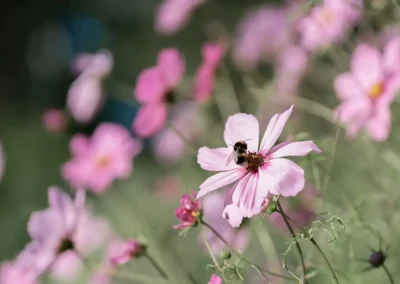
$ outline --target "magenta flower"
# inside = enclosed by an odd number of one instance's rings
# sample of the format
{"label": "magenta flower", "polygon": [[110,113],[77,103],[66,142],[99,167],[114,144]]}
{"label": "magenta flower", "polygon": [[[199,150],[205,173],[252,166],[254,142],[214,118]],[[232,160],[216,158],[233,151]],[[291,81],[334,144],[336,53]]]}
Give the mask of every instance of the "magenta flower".
{"label": "magenta flower", "polygon": [[299,24],[299,30],[301,34],[301,45],[308,50],[314,50],[326,47],[331,44],[342,41],[348,33],[351,27],[360,20],[362,8],[363,7],[362,0],[325,0],[322,4],[312,9],[309,16],[305,17]]}
{"label": "magenta flower", "polygon": [[0,263],[0,283],[3,284],[36,284],[37,275],[35,275],[34,271],[21,267],[12,262],[7,262]]}
{"label": "magenta flower", "polygon": [[[244,227],[238,228],[233,228],[225,218],[223,218],[222,213],[224,209],[224,201],[225,197],[220,193],[213,193],[206,196],[203,201],[203,220],[219,233],[230,245],[230,246],[239,251],[244,251],[248,245],[249,237],[249,231]],[[215,254],[219,254],[225,246],[224,242],[210,230],[206,228],[206,236],[212,250]]]}
{"label": "magenta flower", "polygon": [[[189,195],[185,194],[181,197],[180,206],[175,210],[175,214],[177,218],[181,223],[177,225],[173,226],[173,228],[178,229],[183,229],[197,225],[199,217],[200,219],[202,212],[202,211],[200,202],[196,200],[191,198]],[[194,192],[193,193],[193,197],[196,198],[196,196]]]}
{"label": "magenta flower", "polygon": [[186,26],[190,19],[192,13],[201,5],[206,1],[204,0],[164,0],[159,6],[156,11],[155,20],[155,29],[160,33],[164,35],[170,35],[177,32],[185,26]]}
{"label": "magenta flower", "polygon": [[71,67],[74,72],[81,73],[71,85],[67,95],[67,107],[74,119],[80,123],[87,123],[91,121],[103,102],[103,96],[102,81],[111,71],[113,63],[113,56],[107,51],[101,51],[93,55],[89,54],[79,55],[72,63]]}
{"label": "magenta flower", "polygon": [[222,279],[220,277],[215,274],[213,274],[210,279],[209,283],[207,284],[222,284]]}
{"label": "magenta flower", "polygon": [[117,241],[113,242],[111,246],[109,251],[110,251],[109,259],[112,267],[116,267],[116,266],[125,264],[132,260],[134,258],[140,257],[144,250],[145,249],[143,245],[140,241],[136,240],[129,240],[127,241]]}
{"label": "magenta flower", "polygon": [[69,182],[75,188],[83,188],[98,192],[103,192],[109,188],[115,179],[122,178],[128,178],[132,171],[132,160],[142,149],[141,141],[133,139],[128,131],[123,127],[116,124],[108,123],[103,123],[97,127],[93,134],[90,138],[80,134],[74,136],[70,142],[70,148],[73,158],[64,164],[61,171],[63,178]]}
{"label": "magenta flower", "polygon": [[[263,138],[259,147],[259,125],[257,120],[254,116],[249,114],[239,113],[229,117],[225,125],[224,139],[227,147],[223,148],[211,149],[207,147],[200,148],[198,152],[198,162],[203,169],[210,171],[218,171],[221,172],[209,178],[201,184],[197,199],[217,189],[235,183],[226,197],[226,205],[223,215],[233,227],[238,227],[244,217],[251,217],[259,214],[268,194],[287,196],[295,196],[305,187],[304,170],[293,162],[282,157],[291,156],[303,156],[312,151],[321,152],[312,141],[290,142],[285,142],[273,147],[280,135],[292,111],[293,106],[283,113],[274,115],[269,123]],[[239,141],[246,141],[248,148],[247,166],[238,165],[234,162],[227,165],[227,160],[233,150],[233,145]]]}
{"label": "magenta flower", "polygon": [[65,129],[67,121],[67,119],[66,115],[63,110],[55,109],[48,109],[43,113],[42,118],[42,122],[46,130],[50,132],[59,132]]}
{"label": "magenta flower", "polygon": [[134,131],[139,135],[143,137],[149,137],[160,131],[164,126],[166,122],[168,114],[168,103],[173,97],[173,91],[179,85],[184,73],[185,67],[184,60],[177,49],[170,48],[162,50],[159,54],[156,66],[146,69],[138,76],[135,88],[135,93],[137,101],[143,104],[137,114],[132,126]]}
{"label": "magenta flower", "polygon": [[390,131],[390,105],[400,87],[400,75],[396,62],[400,62],[400,56],[398,39],[395,39],[386,45],[383,55],[377,48],[364,44],[360,44],[354,51],[350,65],[350,71],[339,75],[335,80],[334,86],[337,96],[342,102],[336,110],[336,115],[339,120],[347,125],[347,135],[353,137],[364,127],[371,138],[377,141],[381,141],[387,139]]}
{"label": "magenta flower", "polygon": [[204,44],[202,48],[202,52],[203,62],[199,68],[196,75],[194,85],[194,97],[196,101],[202,102],[207,101],[210,97],[213,91],[214,87],[214,80],[216,71],[219,64],[224,54],[224,47],[220,44]]}

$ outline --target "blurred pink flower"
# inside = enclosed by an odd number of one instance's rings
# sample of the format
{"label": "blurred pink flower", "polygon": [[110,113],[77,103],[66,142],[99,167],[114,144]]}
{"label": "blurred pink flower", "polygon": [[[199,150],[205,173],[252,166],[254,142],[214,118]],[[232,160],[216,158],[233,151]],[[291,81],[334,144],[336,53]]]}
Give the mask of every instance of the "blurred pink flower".
{"label": "blurred pink flower", "polygon": [[6,166],[6,160],[4,148],[2,143],[0,141],[0,183],[4,175]]}
{"label": "blurred pink flower", "polygon": [[[176,162],[184,155],[187,146],[185,142],[170,126],[160,131],[152,140],[153,150],[155,157],[159,162],[169,164]],[[174,106],[170,112],[171,112],[170,124],[177,130],[184,134],[185,138],[189,141],[194,141],[198,133],[200,127],[196,124],[196,120],[199,116],[196,106],[193,102],[187,102],[183,103],[180,103]]]}
{"label": "blurred pink flower", "polygon": [[347,125],[347,136],[354,137],[364,126],[371,138],[377,141],[381,141],[387,139],[390,131],[390,105],[400,87],[400,75],[396,62],[400,62],[400,56],[398,39],[395,39],[386,45],[383,55],[378,49],[366,44],[360,44],[354,51],[350,65],[350,71],[339,75],[335,80],[334,86],[337,96],[342,102],[336,110],[336,118]]}
{"label": "blurred pink flower", "polygon": [[253,10],[248,13],[237,29],[237,34],[233,49],[233,59],[238,66],[247,71],[256,68],[259,62],[265,59],[274,59],[275,56],[280,53],[282,49],[293,41],[293,32],[288,14],[289,10],[284,7],[265,6],[256,10]]}
{"label": "blurred pink flower", "polygon": [[116,241],[111,244],[112,247],[110,249],[110,256],[109,254],[111,266],[116,267],[114,266],[122,265],[127,263],[133,259],[138,257],[142,254],[144,250],[144,246],[143,245],[140,241],[136,240],[130,240],[126,241]]}
{"label": "blurred pink flower", "polygon": [[42,118],[42,122],[46,130],[50,132],[58,132],[64,130],[67,122],[67,118],[65,113],[63,110],[55,109],[48,109],[43,113]]}
{"label": "blurred pink flower", "polygon": [[[303,156],[312,151],[321,152],[312,141],[291,142],[284,142],[274,147],[273,146],[279,137],[292,111],[293,106],[283,113],[274,115],[270,121],[259,148],[259,125],[257,120],[254,116],[249,114],[239,113],[229,117],[225,125],[224,140],[228,147],[212,149],[205,147],[200,148],[198,152],[198,162],[204,170],[221,172],[209,178],[201,184],[197,199],[219,188],[235,183],[226,196],[226,205],[223,215],[233,227],[238,227],[244,217],[251,217],[260,213],[268,194],[287,196],[295,196],[305,187],[304,170],[292,161],[282,158],[288,156]],[[248,147],[247,167],[242,166],[235,163],[226,164],[228,158],[233,151],[233,146],[236,142],[246,140]]]}
{"label": "blurred pink flower", "polygon": [[104,271],[102,267],[101,267],[95,271],[90,278],[88,283],[91,284],[112,284],[110,275],[106,272],[108,271]]}
{"label": "blurred pink flower", "polygon": [[220,277],[215,274],[213,274],[210,279],[209,283],[207,284],[222,284],[222,279]]}
{"label": "blurred pink flower", "polygon": [[[186,229],[184,228],[195,226],[197,223],[198,219],[202,213],[201,205],[199,201],[192,199],[189,195],[185,194],[181,197],[180,206],[175,210],[175,214],[177,218],[181,223],[177,225],[173,226],[173,228],[178,229]],[[193,193],[193,197],[195,198],[196,196],[194,192]]]}
{"label": "blurred pink flower", "polygon": [[[220,193],[213,193],[206,196],[203,201],[203,220],[214,229],[235,249],[241,252],[245,250],[248,244],[249,237],[249,233],[247,229],[242,227],[238,229],[237,228],[233,228],[225,218],[223,218],[222,213],[224,209],[224,203],[225,197]],[[219,254],[225,246],[224,242],[210,230],[206,228],[206,236],[212,250],[215,254]]]}
{"label": "blurred pink flower", "polygon": [[301,34],[301,45],[305,48],[312,51],[320,48],[324,48],[330,45],[330,44],[342,41],[347,35],[351,27],[361,19],[361,13],[363,9],[363,5],[362,0],[325,0],[322,4],[313,8],[308,16],[304,18],[299,24],[299,30]]}
{"label": "blurred pink flower", "polygon": [[173,94],[174,89],[179,86],[185,70],[185,65],[184,60],[178,50],[173,47],[168,49],[163,49],[159,54],[157,61],[157,65],[145,70],[138,76],[135,88],[135,94],[137,101],[143,104],[137,114],[132,126],[134,131],[139,135],[143,137],[149,137],[160,131],[164,126],[166,122],[168,114],[168,104]]}
{"label": "blurred pink flower", "polygon": [[216,71],[219,64],[224,54],[224,47],[220,44],[204,44],[202,48],[202,53],[203,61],[199,68],[195,77],[194,88],[194,97],[196,101],[202,102],[207,101],[210,97],[213,91],[214,87],[214,80]]}
{"label": "blurred pink flower", "polygon": [[164,177],[163,177],[157,181],[156,185],[155,187],[157,192],[161,199],[165,200],[166,199],[175,199],[175,198],[182,189],[183,187],[182,180],[180,176],[178,175],[172,175]]}
{"label": "blurred pink flower", "polygon": [[80,123],[87,123],[91,121],[99,108],[100,108],[103,101],[103,94],[102,81],[110,72],[112,68],[113,62],[112,54],[107,51],[101,51],[95,54],[86,54],[78,55],[76,59],[74,59],[71,66],[74,72],[80,73],[80,74],[71,85],[67,95],[67,107],[74,119]]}
{"label": "blurred pink flower", "polygon": [[0,264],[0,283],[3,284],[36,284],[37,275],[31,270],[21,267],[12,262],[7,261]]}
{"label": "blurred pink flower", "polygon": [[132,171],[132,159],[142,150],[142,145],[140,141],[132,138],[129,132],[122,126],[110,123],[103,123],[97,127],[93,134],[90,138],[80,134],[75,135],[70,142],[70,150],[73,156],[72,159],[64,164],[61,171],[63,178],[69,182],[75,188],[83,188],[97,192],[103,192],[109,188],[115,179],[122,178],[128,178]]}
{"label": "blurred pink flower", "polygon": [[155,20],[155,29],[160,33],[164,35],[170,35],[178,31],[187,25],[194,10],[196,9],[206,1],[204,0],[164,0],[158,7],[156,11]]}

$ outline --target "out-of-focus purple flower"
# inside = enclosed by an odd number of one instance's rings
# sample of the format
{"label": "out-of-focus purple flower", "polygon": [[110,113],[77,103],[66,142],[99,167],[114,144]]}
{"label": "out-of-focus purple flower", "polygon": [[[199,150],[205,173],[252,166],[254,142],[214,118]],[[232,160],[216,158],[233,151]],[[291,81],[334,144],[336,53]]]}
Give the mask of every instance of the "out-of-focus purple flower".
{"label": "out-of-focus purple flower", "polygon": [[87,123],[91,121],[103,102],[103,94],[102,81],[111,71],[113,63],[113,56],[107,51],[101,51],[95,54],[86,54],[78,55],[76,59],[73,60],[71,68],[75,72],[80,73],[80,74],[71,85],[68,91],[67,98],[67,107],[73,118],[80,123]]}
{"label": "out-of-focus purple flower", "polygon": [[238,66],[245,70],[251,70],[257,67],[258,63],[265,59],[272,59],[284,49],[289,44],[293,41],[293,31],[288,13],[290,11],[284,7],[265,6],[256,10],[250,11],[246,16],[237,29],[237,33],[233,49],[233,59]]}
{"label": "out-of-focus purple flower", "polygon": [[194,199],[192,199],[189,195],[185,194],[182,197],[180,203],[180,207],[179,207],[175,210],[175,214],[177,218],[181,223],[172,227],[176,228],[174,229],[183,229],[197,225],[198,219],[200,216],[201,218],[202,211],[200,201],[196,200],[195,199],[195,194],[193,191],[193,195]]}
{"label": "out-of-focus purple flower", "polygon": [[145,249],[143,245],[140,241],[136,240],[129,240],[125,241],[116,241],[112,243],[110,248],[109,250],[110,256],[109,254],[111,266],[115,267],[119,265],[122,265],[127,263],[133,259],[141,256]]}
{"label": "out-of-focus purple flower", "polygon": [[0,264],[0,283],[3,284],[36,284],[37,282],[37,276],[34,272],[33,270],[27,269],[20,266],[12,262],[7,261]]}
{"label": "out-of-focus purple flower", "polygon": [[[217,193],[213,193],[205,197],[202,204],[203,206],[203,220],[214,229],[235,249],[239,251],[244,251],[248,245],[249,233],[247,229],[243,227],[239,228],[233,228],[225,218],[223,218],[222,213],[224,210],[224,202],[225,198],[223,194]],[[206,228],[206,236],[211,248],[215,254],[219,254],[225,246],[224,242],[210,230]]]}
{"label": "out-of-focus purple flower", "polygon": [[132,159],[142,150],[142,143],[138,140],[132,138],[129,132],[123,127],[119,125],[110,123],[103,123],[97,127],[93,135],[89,138],[80,134],[75,135],[70,142],[70,148],[73,158],[64,164],[61,171],[63,178],[69,182],[75,188],[83,188],[97,192],[103,192],[109,188],[114,180],[120,178],[128,178],[132,171]]}
{"label": "out-of-focus purple flower", "polygon": [[141,72],[137,79],[135,90],[135,94],[137,101],[143,104],[137,114],[132,126],[135,133],[143,137],[149,137],[160,131],[165,125],[168,115],[168,106],[169,100],[173,98],[174,89],[179,85],[185,70],[185,64],[183,58],[177,49],[173,48],[169,48],[161,51],[159,54],[156,65]]}
{"label": "out-of-focus purple flower", "polygon": [[67,123],[67,119],[66,115],[64,111],[59,109],[48,109],[43,113],[42,118],[42,122],[46,130],[50,132],[59,132],[65,129],[66,123]]}
{"label": "out-of-focus purple flower", "polygon": [[6,166],[6,160],[5,153],[3,145],[0,140],[0,183],[4,175]]}
{"label": "out-of-focus purple flower", "polygon": [[201,5],[206,1],[204,0],[164,0],[158,7],[156,11],[155,20],[155,29],[161,34],[166,35],[170,35],[178,31],[187,25],[193,12]]}
{"label": "out-of-focus purple flower", "polygon": [[301,45],[308,50],[312,51],[329,46],[330,44],[342,41],[348,33],[351,27],[360,20],[363,8],[362,0],[325,0],[322,4],[312,9],[309,15],[302,20],[299,25],[299,30],[301,34]]}
{"label": "out-of-focus purple flower", "polygon": [[199,68],[195,77],[194,86],[194,97],[196,101],[203,102],[208,100],[213,92],[215,75],[217,68],[224,54],[224,47],[220,44],[204,44],[202,48],[202,53],[203,61]]}
{"label": "out-of-focus purple flower", "polygon": [[222,284],[222,279],[220,277],[215,274],[213,274],[210,279],[209,283],[207,284]]}
{"label": "out-of-focus purple flower", "polygon": [[386,140],[389,135],[390,129],[390,105],[400,87],[400,76],[398,64],[400,61],[400,38],[395,38],[386,45],[383,55],[377,48],[364,44],[360,44],[356,49],[353,54],[351,62],[350,71],[339,75],[335,80],[334,86],[337,96],[342,102],[336,110],[336,118],[347,125],[347,135],[353,137],[364,127],[371,138],[377,141]]}

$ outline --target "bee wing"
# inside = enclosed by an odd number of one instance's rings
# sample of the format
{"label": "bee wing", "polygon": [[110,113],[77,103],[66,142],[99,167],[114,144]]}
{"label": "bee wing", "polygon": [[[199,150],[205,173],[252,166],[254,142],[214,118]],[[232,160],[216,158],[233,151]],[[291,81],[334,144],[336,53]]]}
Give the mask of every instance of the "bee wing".
{"label": "bee wing", "polygon": [[226,166],[228,166],[235,158],[235,162],[237,160],[237,156],[235,151],[232,151],[232,152],[228,158],[226,162]]}

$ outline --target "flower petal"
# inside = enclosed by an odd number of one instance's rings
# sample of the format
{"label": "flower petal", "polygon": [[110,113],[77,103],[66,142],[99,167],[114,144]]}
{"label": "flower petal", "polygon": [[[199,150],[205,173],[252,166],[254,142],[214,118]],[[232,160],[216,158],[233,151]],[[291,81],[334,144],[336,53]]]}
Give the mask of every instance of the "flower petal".
{"label": "flower petal", "polygon": [[372,138],[376,141],[383,141],[387,139],[388,138],[391,127],[390,122],[390,111],[389,107],[380,107],[380,108],[376,110],[376,112],[374,116],[370,118],[366,125],[366,127],[367,131]]}
{"label": "flower petal", "polygon": [[149,137],[155,134],[161,130],[164,126],[167,119],[167,105],[159,103],[161,104],[147,104],[142,106],[139,110],[133,123],[133,129],[136,133],[142,137]]}
{"label": "flower petal", "polygon": [[55,186],[50,186],[48,192],[48,196],[50,208],[55,210],[60,216],[64,222],[64,224],[62,224],[67,232],[71,230],[75,227],[77,219],[77,211],[74,205],[74,203],[70,196],[64,192],[59,188]]}
{"label": "flower petal", "polygon": [[226,171],[241,167],[237,165],[232,161],[228,166],[226,164],[228,159],[232,152],[232,148],[221,148],[211,149],[207,147],[201,147],[198,151],[197,161],[200,165],[202,169],[210,171]]}
{"label": "flower petal", "polygon": [[293,109],[293,104],[290,108],[281,114],[275,114],[271,119],[268,125],[260,146],[260,153],[266,155],[275,143],[279,137],[282,132],[285,125],[290,116]]}
{"label": "flower petal", "polygon": [[76,156],[84,155],[90,148],[90,142],[88,138],[85,135],[81,134],[77,134],[73,136],[70,141],[70,150],[73,155]]}
{"label": "flower petal", "polygon": [[174,48],[168,48],[162,50],[159,54],[157,60],[157,67],[159,68],[162,77],[168,89],[174,88],[178,86],[181,80],[185,70],[185,63],[183,58],[178,49]]}
{"label": "flower petal", "polygon": [[265,179],[268,187],[268,191],[273,194],[280,194],[284,196],[294,196],[298,194],[304,187],[305,183],[304,174],[304,170],[297,165],[293,162],[287,159],[278,158],[280,159],[274,159],[269,161],[265,167],[259,170],[261,178]]}
{"label": "flower petal", "polygon": [[227,206],[226,206],[222,214],[223,217],[228,220],[232,227],[239,227],[243,219],[243,216],[240,209],[234,204],[232,204]]}
{"label": "flower petal", "polygon": [[351,137],[355,136],[363,126],[366,122],[372,111],[372,105],[370,100],[367,98],[365,99],[347,100],[343,102],[339,106],[335,111],[335,115],[338,120],[346,124],[347,124],[347,135]]}
{"label": "flower petal", "polygon": [[318,153],[321,153],[321,151],[313,141],[301,141],[297,142],[294,142],[290,143],[282,142],[287,144],[285,145],[274,152],[271,153],[270,158],[274,159],[289,156],[303,156],[308,154],[309,152],[314,151]]}
{"label": "flower petal", "polygon": [[248,171],[244,168],[238,168],[236,169],[219,173],[210,177],[206,180],[200,185],[200,190],[197,195],[196,198],[197,199],[215,190],[227,185],[231,184],[237,180],[243,177],[247,172]]}
{"label": "flower petal", "polygon": [[344,73],[337,76],[334,82],[334,87],[336,94],[339,99],[344,100],[348,98],[359,97],[366,95],[367,95],[367,90],[363,89],[363,87],[358,83],[356,77],[355,79],[354,75],[349,72],[345,73]]}
{"label": "flower petal", "polygon": [[258,151],[259,135],[259,124],[257,120],[253,115],[249,114],[242,113],[238,113],[229,117],[225,125],[224,138],[227,145],[231,147],[238,141],[246,141],[249,151],[254,152]]}
{"label": "flower petal", "polygon": [[382,65],[382,58],[381,54],[378,49],[369,45],[365,44],[360,44],[356,49],[353,54],[351,61],[351,70],[354,75],[363,87],[368,91],[372,85],[381,82],[383,74]]}
{"label": "flower petal", "polygon": [[141,103],[155,103],[160,102],[163,98],[167,91],[167,85],[163,82],[160,69],[157,67],[153,67],[144,70],[140,73],[136,81],[135,89],[135,93],[137,101]]}
{"label": "flower petal", "polygon": [[395,37],[386,44],[384,51],[384,64],[386,69],[390,72],[399,72],[400,70],[399,61],[400,63],[400,37]]}

